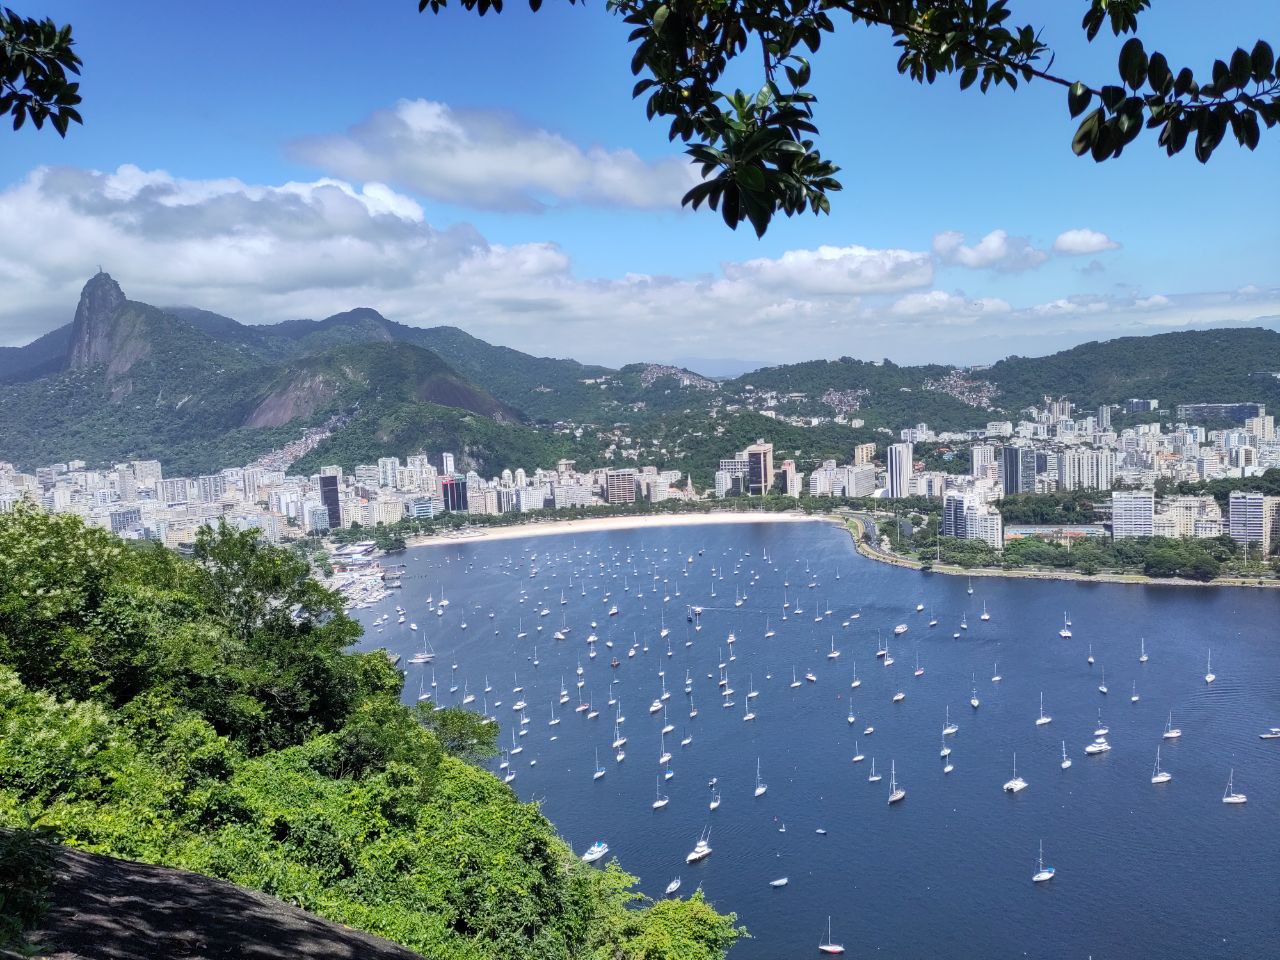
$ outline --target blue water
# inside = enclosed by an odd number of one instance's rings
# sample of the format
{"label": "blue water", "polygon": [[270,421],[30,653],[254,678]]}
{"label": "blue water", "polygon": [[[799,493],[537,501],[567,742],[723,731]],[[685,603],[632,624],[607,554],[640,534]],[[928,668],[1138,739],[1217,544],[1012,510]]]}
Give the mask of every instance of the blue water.
{"label": "blue water", "polygon": [[[511,786],[523,800],[536,800],[579,853],[598,838],[652,897],[679,875],[684,896],[700,886],[719,910],[734,911],[753,936],[733,949],[730,960],[815,956],[830,914],[834,937],[855,957],[1280,957],[1280,743],[1257,735],[1280,722],[1280,595],[1262,590],[1148,587],[974,578],[970,596],[965,579],[903,570],[862,559],[843,529],[816,523],[678,527],[451,545],[409,551],[403,591],[360,617],[368,629],[364,646],[386,646],[408,660],[425,635],[434,648],[438,701],[458,702],[464,679],[481,709],[486,675],[503,746],[519,728],[511,687],[522,684],[529,722]],[[666,672],[673,778],[662,785],[670,805],[653,811],[662,719],[647,709],[661,691],[660,669]],[[624,712],[625,762],[615,763],[609,680]],[[939,752],[946,707],[960,731],[949,739],[955,770],[944,775]],[[1114,749],[1098,758],[1084,755],[1100,711]],[[381,634],[368,624],[399,601],[420,631],[389,621]],[[597,719],[574,712],[578,660]],[[1046,884],[1033,884],[1039,840],[1058,875]],[[707,826],[714,853],[696,866],[684,859]],[[716,681],[724,660],[736,706],[722,709]],[[410,666],[405,699],[413,702],[431,670]],[[1028,789],[1005,794],[1014,752]],[[1231,767],[1245,806],[1220,802]],[[891,760],[908,797],[887,805]],[[1157,745],[1172,783],[1150,784]],[[753,722],[743,721],[749,679],[759,693]],[[443,588],[451,603],[439,618],[425,604]],[[686,604],[705,606],[698,633],[685,621]],[[709,778],[718,777],[723,804],[709,812]],[[1161,744],[1168,711],[1184,736]],[[572,698],[547,725],[563,680]],[[889,641],[893,667],[876,659],[878,635]],[[758,757],[768,793],[752,798]],[[683,688],[686,669],[693,675],[694,720]],[[1071,612],[1073,639],[1058,638],[1065,610]],[[672,657],[659,636],[660,609],[670,632]],[[1041,690],[1051,724],[1035,726]],[[818,677],[792,690],[792,669]],[[563,643],[551,639],[563,617],[571,630]],[[633,634],[650,649],[626,657]],[[599,656],[586,655],[593,619]],[[1216,683],[1203,680],[1210,646]],[[594,750],[608,774],[593,781]],[[1074,765],[1060,770],[1063,739]],[[872,756],[883,781],[867,782]],[[1139,638],[1145,638],[1149,662],[1139,663]],[[826,659],[833,634],[840,659]],[[852,764],[855,740],[867,760]],[[454,662],[459,692],[448,695]],[[1109,695],[1097,690],[1104,667]],[[846,721],[851,697],[858,722]],[[969,706],[972,684],[982,705]]]}

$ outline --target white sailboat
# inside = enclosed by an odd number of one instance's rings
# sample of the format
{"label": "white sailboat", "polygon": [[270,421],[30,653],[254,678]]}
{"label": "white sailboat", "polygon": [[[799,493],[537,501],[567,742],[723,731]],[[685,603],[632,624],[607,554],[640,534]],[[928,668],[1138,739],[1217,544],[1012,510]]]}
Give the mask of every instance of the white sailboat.
{"label": "white sailboat", "polygon": [[998,669],[998,660],[993,665],[993,669],[992,682],[1001,682],[1003,678]]}
{"label": "white sailboat", "polygon": [[843,954],[845,949],[843,945],[835,943],[832,939],[831,932],[831,918],[829,915],[828,920],[828,933],[825,941],[820,941],[818,948],[821,953],[832,955]]}
{"label": "white sailboat", "polygon": [[1062,743],[1062,759],[1060,765],[1061,769],[1069,769],[1073,763],[1066,753],[1065,744],[1065,739]]}
{"label": "white sailboat", "polygon": [[946,708],[946,718],[942,732],[944,736],[954,735],[958,730],[958,725],[950,721],[949,714],[949,705]]}
{"label": "white sailboat", "polygon": [[1216,679],[1216,675],[1213,673],[1211,665],[1211,652],[1210,650],[1207,660],[1206,673],[1204,677],[1206,684],[1212,684]]}
{"label": "white sailboat", "polygon": [[860,750],[858,741],[855,741],[855,753],[850,762],[857,763],[862,762],[865,758]]}
{"label": "white sailboat", "polygon": [[763,796],[767,790],[767,786],[761,778],[760,765],[760,757],[757,760],[757,769],[756,782],[753,796],[757,798]]}
{"label": "white sailboat", "polygon": [[1167,740],[1176,740],[1181,737],[1182,731],[1178,728],[1173,727],[1172,722],[1172,716],[1170,710],[1164,731],[1162,735],[1162,739]]}
{"label": "white sailboat", "polygon": [[1042,726],[1052,722],[1052,717],[1048,716],[1044,713],[1043,692],[1040,692],[1040,710],[1039,715],[1035,722],[1037,726]]}
{"label": "white sailboat", "polygon": [[1017,774],[1016,763],[1016,751],[1013,755],[1013,777],[1004,783],[1003,788],[1005,792],[1016,793],[1026,788],[1028,784],[1025,780]]}
{"label": "white sailboat", "polygon": [[841,652],[837,650],[834,645],[834,635],[831,635],[831,642],[830,651],[827,655],[827,659],[832,660],[839,658]]}
{"label": "white sailboat", "polygon": [[881,781],[882,777],[876,772],[875,759],[873,756],[872,760],[870,773],[867,781],[873,783]]}
{"label": "white sailboat", "polygon": [[652,804],[652,809],[656,810],[661,809],[667,806],[669,802],[669,797],[662,794],[660,788],[661,780],[655,780],[655,800]]}
{"label": "white sailboat", "polygon": [[1063,626],[1059,632],[1059,636],[1064,639],[1071,638],[1073,635],[1069,625],[1069,621],[1066,613],[1064,611]]}
{"label": "white sailboat", "polygon": [[1229,779],[1222,800],[1223,804],[1242,804],[1247,802],[1247,797],[1245,794],[1236,792],[1234,788],[1233,781],[1234,770],[1232,769],[1229,775]]}
{"label": "white sailboat", "polygon": [[906,794],[905,788],[899,787],[896,781],[896,769],[894,761],[891,760],[891,787],[887,802],[891,805],[900,801],[905,798]]}
{"label": "white sailboat", "polygon": [[1157,754],[1151,782],[1153,784],[1160,784],[1168,782],[1172,779],[1172,775],[1167,771],[1161,769],[1160,758],[1160,747],[1157,745]]}
{"label": "white sailboat", "polygon": [[986,603],[984,600],[982,613],[980,616],[980,620],[985,622],[991,619],[986,607]]}
{"label": "white sailboat", "polygon": [[1102,670],[1102,680],[1098,687],[1099,692],[1105,695],[1109,692],[1106,682],[1105,675],[1105,666]]}
{"label": "white sailboat", "polygon": [[1145,639],[1140,637],[1140,651],[1139,662],[1144,663],[1148,662],[1148,656],[1145,650]]}
{"label": "white sailboat", "polygon": [[599,764],[598,755],[598,749],[595,750],[595,770],[593,776],[593,780],[599,780],[605,776],[605,769]]}
{"label": "white sailboat", "polygon": [[1136,688],[1136,680],[1133,682],[1131,695],[1130,700],[1131,703],[1137,703],[1140,701],[1140,697],[1137,693]]}
{"label": "white sailboat", "polygon": [[1046,868],[1044,864],[1043,853],[1043,842],[1041,839],[1037,871],[1033,876],[1033,882],[1039,883],[1047,881],[1051,879],[1055,876],[1055,868],[1051,866]]}

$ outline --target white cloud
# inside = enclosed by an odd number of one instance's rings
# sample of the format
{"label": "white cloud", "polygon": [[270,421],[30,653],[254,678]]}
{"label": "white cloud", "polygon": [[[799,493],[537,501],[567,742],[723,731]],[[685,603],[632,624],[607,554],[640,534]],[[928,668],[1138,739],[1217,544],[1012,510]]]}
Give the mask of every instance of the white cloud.
{"label": "white cloud", "polygon": [[941,232],[934,237],[932,246],[934,255],[945,264],[978,269],[988,268],[1003,272],[1016,272],[1031,269],[1040,265],[1048,259],[1048,253],[1035,247],[1028,238],[1012,236],[1002,229],[996,229],[982,237],[977,244],[970,246],[965,245],[965,234],[955,231]]}
{"label": "white cloud", "polygon": [[814,250],[787,251],[777,259],[758,258],[735,264],[725,264],[723,270],[729,279],[753,282],[764,287],[777,287],[808,294],[825,295],[889,293],[925,286],[933,281],[932,261],[926,253],[899,249],[873,249],[860,246],[837,247],[821,246]]}
{"label": "white cloud", "polygon": [[247,184],[233,179],[186,180],[126,165],[111,173],[43,167],[0,192],[0,344],[19,345],[71,319],[82,284],[100,266],[115,275],[130,298],[156,304],[194,304],[250,323],[323,316],[368,305],[394,320],[418,326],[453,324],[492,342],[532,352],[614,364],[688,356],[743,356],[773,362],[839,356],[890,356],[902,362],[990,360],[1004,351],[1046,352],[1087,339],[1199,325],[1277,324],[1280,293],[1275,287],[1196,295],[1067,296],[1021,307],[989,294],[933,289],[933,258],[925,251],[835,245],[724,264],[715,274],[674,276],[633,273],[597,280],[576,276],[568,253],[553,243],[493,244],[470,225],[434,228],[417,202],[387,185],[330,179],[272,185]]}
{"label": "white cloud", "polygon": [[1053,250],[1058,253],[1068,255],[1089,255],[1119,248],[1120,244],[1112,239],[1104,233],[1085,228],[1068,230],[1058,235],[1053,244]]}
{"label": "white cloud", "polygon": [[638,208],[678,209],[683,195],[698,179],[695,168],[685,157],[646,162],[631,150],[579,146],[559,134],[527,124],[510,115],[492,111],[456,110],[445,104],[421,99],[399,101],[392,109],[378,111],[343,134],[305,138],[291,146],[294,156],[325,171],[352,180],[386,182],[429,198],[469,207],[506,210],[535,210],[555,202]]}

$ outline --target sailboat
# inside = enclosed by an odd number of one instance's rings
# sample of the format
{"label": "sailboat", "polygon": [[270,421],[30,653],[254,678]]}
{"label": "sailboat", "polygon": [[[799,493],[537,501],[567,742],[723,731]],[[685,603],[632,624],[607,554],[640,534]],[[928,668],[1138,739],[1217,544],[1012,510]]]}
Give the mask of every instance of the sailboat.
{"label": "sailboat", "polygon": [[1102,680],[1098,687],[1099,692],[1105,695],[1108,693],[1108,689],[1105,677],[1105,666],[1102,670]]}
{"label": "sailboat", "polygon": [[1033,882],[1044,882],[1052,879],[1055,875],[1055,868],[1051,866],[1046,868],[1044,865],[1043,854],[1043,842],[1041,839],[1040,844],[1040,851],[1038,859],[1038,867],[1037,871],[1033,876]]}
{"label": "sailboat", "polygon": [[970,576],[967,581],[967,591],[966,589],[967,594],[972,595],[974,591],[972,585],[972,581]]}
{"label": "sailboat", "polygon": [[1206,684],[1210,684],[1214,682],[1217,676],[1212,672],[1211,661],[1211,650],[1207,659],[1206,673],[1204,677]]}
{"label": "sailboat", "polygon": [[1222,802],[1226,804],[1242,804],[1247,802],[1247,796],[1242,793],[1235,792],[1233,784],[1233,780],[1234,770],[1230,771],[1228,783],[1224,792]]}
{"label": "sailboat", "polygon": [[841,654],[834,646],[834,634],[831,637],[831,644],[830,651],[827,655],[827,659],[833,660],[838,658]]}
{"label": "sailboat", "polygon": [[1137,693],[1136,688],[1136,679],[1133,683],[1131,696],[1130,701],[1132,703],[1136,703],[1140,701],[1140,697]]}
{"label": "sailboat", "polygon": [[1139,662],[1144,663],[1148,662],[1148,656],[1145,650],[1145,642],[1144,638],[1140,638],[1140,651]]}
{"label": "sailboat", "polygon": [[873,756],[872,760],[870,773],[868,778],[868,782],[878,782],[883,778],[876,772],[875,763],[875,759]]}
{"label": "sailboat", "polygon": [[669,797],[661,793],[660,787],[661,781],[656,779],[655,786],[655,800],[652,804],[652,809],[663,809],[669,802]]}
{"label": "sailboat", "polygon": [[1025,780],[1017,774],[1016,765],[1016,751],[1013,755],[1013,777],[1004,783],[1003,788],[1005,792],[1016,793],[1026,788],[1028,784]]}
{"label": "sailboat", "polygon": [[1065,745],[1065,739],[1062,743],[1062,760],[1060,764],[1062,770],[1069,769],[1072,763],[1066,752]]}
{"label": "sailboat", "polygon": [[709,803],[709,809],[713,811],[717,809],[721,802],[721,797],[719,792],[713,790],[712,797]]}
{"label": "sailboat", "polygon": [[958,730],[958,726],[950,721],[949,716],[949,705],[946,709],[946,718],[942,732],[944,736],[955,734]]}
{"label": "sailboat", "polygon": [[980,620],[985,622],[990,620],[990,616],[987,610],[986,604],[984,600],[982,613],[980,616]]}
{"label": "sailboat", "polygon": [[855,741],[855,753],[850,762],[857,763],[861,762],[865,759],[859,747],[858,741]]}
{"label": "sailboat", "polygon": [[1162,737],[1165,740],[1175,740],[1180,738],[1182,734],[1181,729],[1172,727],[1172,719],[1170,711]]}
{"label": "sailboat", "polygon": [[906,790],[896,784],[896,768],[893,760],[891,762],[891,790],[886,803],[891,805],[904,799],[906,795]]}
{"label": "sailboat", "polygon": [[818,948],[821,953],[833,955],[843,954],[845,949],[844,946],[833,942],[831,935],[831,918],[829,915],[828,920],[828,934],[825,942],[820,942]]}
{"label": "sailboat", "polygon": [[757,762],[757,768],[756,783],[753,796],[757,798],[763,796],[767,790],[767,784],[764,783],[761,778],[760,767],[760,760],[758,757]]}
{"label": "sailboat", "polygon": [[853,664],[853,675],[850,687],[856,690],[861,684],[861,680],[857,675],[856,666],[856,663]]}
{"label": "sailboat", "polygon": [[1158,746],[1154,770],[1150,781],[1154,784],[1166,783],[1172,779],[1172,774],[1161,769],[1160,760],[1160,747]]}
{"label": "sailboat", "polygon": [[980,705],[980,701],[976,693],[976,684],[973,680],[973,676],[971,674],[971,684],[972,686],[970,704],[973,709],[977,709]]}
{"label": "sailboat", "polygon": [[798,678],[796,674],[796,669],[793,665],[793,679],[789,686],[792,688],[798,688],[802,685]]}
{"label": "sailboat", "polygon": [[593,775],[593,780],[599,780],[605,776],[605,769],[599,764],[598,755],[598,747],[595,752],[595,771]]}
{"label": "sailboat", "polygon": [[1092,666],[1095,662],[1090,643],[1088,646],[1087,663]]}
{"label": "sailboat", "polygon": [[1064,611],[1063,626],[1059,632],[1059,636],[1064,639],[1070,638],[1073,636],[1067,615]]}
{"label": "sailboat", "polygon": [[993,674],[991,678],[992,682],[1001,682],[1003,678],[998,669],[998,660],[993,665]]}
{"label": "sailboat", "polygon": [[1045,715],[1043,704],[1043,691],[1040,694],[1040,710],[1039,715],[1035,722],[1037,726],[1042,726],[1052,722],[1052,717]]}
{"label": "sailboat", "polygon": [[918,650],[916,651],[916,662],[915,669],[912,676],[919,678],[925,674],[924,668],[920,666]]}

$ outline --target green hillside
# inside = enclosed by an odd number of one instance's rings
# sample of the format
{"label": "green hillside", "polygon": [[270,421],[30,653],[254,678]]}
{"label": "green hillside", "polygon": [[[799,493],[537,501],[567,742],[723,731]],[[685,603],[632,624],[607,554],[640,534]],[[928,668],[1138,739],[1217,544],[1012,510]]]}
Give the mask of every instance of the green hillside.
{"label": "green hillside", "polygon": [[[154,545],[130,546],[73,518],[22,511],[0,516],[0,832],[40,833],[92,852],[195,871],[268,893],[334,921],[394,940],[434,960],[719,960],[737,937],[732,916],[719,915],[700,895],[652,903],[633,892],[634,880],[613,863],[601,869],[583,865],[538,810],[473,762],[493,754],[496,729],[465,710],[406,709],[399,699],[403,679],[381,652],[349,653],[361,629],[343,614],[340,597],[321,588],[298,557],[228,530],[204,533],[190,562]],[[0,938],[35,922],[40,906],[37,872],[0,861]],[[14,848],[0,843],[0,859]]]}

